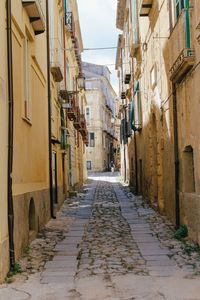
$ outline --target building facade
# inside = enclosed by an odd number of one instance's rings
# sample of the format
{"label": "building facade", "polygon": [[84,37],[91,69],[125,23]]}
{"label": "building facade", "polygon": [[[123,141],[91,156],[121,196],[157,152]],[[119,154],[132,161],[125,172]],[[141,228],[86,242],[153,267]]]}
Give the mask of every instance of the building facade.
{"label": "building facade", "polygon": [[199,1],[148,1],[124,0],[118,1],[117,16],[117,27],[122,31],[119,36],[116,66],[119,75],[121,103],[121,115],[122,121],[121,126],[122,148],[126,149],[122,155],[123,167],[126,171],[126,177],[135,188],[136,192],[143,195],[161,212],[166,214],[178,228],[182,223],[188,226],[190,237],[199,242],[200,225],[199,220],[199,160],[198,149],[199,137],[195,129],[198,125],[198,93],[197,84],[200,74],[198,66],[199,32]]}
{"label": "building facade", "polygon": [[0,54],[1,68],[0,74],[1,120],[1,145],[0,156],[1,166],[0,201],[1,205],[0,248],[0,282],[2,282],[10,268],[14,267],[15,262],[20,256],[29,243],[35,238],[38,231],[42,229],[49,219],[56,216],[56,212],[70,191],[80,187],[86,179],[86,155],[87,131],[84,110],[86,103],[81,61],[82,42],[77,5],[76,1],[54,1],[38,0],[34,1],[20,0],[6,0],[1,2],[1,18],[0,25],[1,38],[3,47]]}
{"label": "building facade", "polygon": [[87,125],[89,137],[87,149],[86,153],[87,163],[87,169],[90,171],[101,171],[110,170],[111,161],[114,161],[114,154],[116,150],[115,143],[117,139],[115,131],[115,107],[116,95],[110,83],[110,72],[107,67],[89,63],[84,62],[83,67],[84,75],[86,79],[86,93],[87,105],[85,109],[85,114]]}

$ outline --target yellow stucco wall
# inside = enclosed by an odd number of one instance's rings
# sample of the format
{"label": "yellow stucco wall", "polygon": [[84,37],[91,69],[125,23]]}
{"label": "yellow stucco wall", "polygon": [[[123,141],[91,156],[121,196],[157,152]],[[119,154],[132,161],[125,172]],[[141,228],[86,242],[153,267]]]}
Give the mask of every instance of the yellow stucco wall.
{"label": "yellow stucco wall", "polygon": [[1,64],[0,73],[0,146],[0,166],[1,164],[0,173],[0,208],[1,206],[0,213],[0,282],[2,281],[8,271],[9,267],[8,237],[7,209],[7,148],[8,142],[7,138],[8,132],[8,108],[7,85],[7,69],[6,34],[6,18],[5,1],[0,1],[0,44],[6,46],[1,47],[0,56],[0,66]]}

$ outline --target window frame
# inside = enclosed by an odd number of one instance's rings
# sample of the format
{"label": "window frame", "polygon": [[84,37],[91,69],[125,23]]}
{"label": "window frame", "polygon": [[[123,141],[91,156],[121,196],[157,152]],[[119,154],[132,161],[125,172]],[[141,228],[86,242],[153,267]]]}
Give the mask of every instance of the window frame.
{"label": "window frame", "polygon": [[[95,147],[95,132],[90,132],[89,135],[89,146],[91,147]],[[93,135],[93,138],[91,138],[91,135]]]}

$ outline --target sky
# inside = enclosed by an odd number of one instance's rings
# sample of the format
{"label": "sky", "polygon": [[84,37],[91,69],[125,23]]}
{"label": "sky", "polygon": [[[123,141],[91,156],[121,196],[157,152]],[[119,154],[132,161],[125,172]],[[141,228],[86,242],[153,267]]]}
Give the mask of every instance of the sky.
{"label": "sky", "polygon": [[[80,23],[84,48],[112,47],[116,47],[117,45],[118,36],[119,32],[116,28],[116,14],[117,0],[77,0],[79,12]],[[116,49],[112,50],[83,51],[82,57],[83,61],[104,65],[113,64],[112,66],[108,65],[109,68],[112,73],[111,76],[111,83],[116,92],[118,91],[118,82],[114,65],[116,56]]]}

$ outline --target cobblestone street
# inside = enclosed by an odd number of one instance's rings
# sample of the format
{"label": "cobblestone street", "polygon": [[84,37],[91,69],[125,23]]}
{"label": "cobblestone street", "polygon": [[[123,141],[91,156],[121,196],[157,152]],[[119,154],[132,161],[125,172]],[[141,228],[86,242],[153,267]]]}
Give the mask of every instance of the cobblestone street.
{"label": "cobblestone street", "polygon": [[[142,198],[135,196],[119,183],[119,177],[106,173],[92,175],[88,184],[84,186],[84,190],[78,196],[66,200],[55,220],[51,220],[44,229],[32,243],[21,261],[22,272],[14,277],[13,283],[5,283],[0,289],[0,299],[41,299],[52,300],[56,299],[99,300],[109,299],[113,300],[150,299],[180,299],[195,300],[200,299],[200,260],[198,250],[189,242],[183,243],[173,238],[174,231],[173,227],[165,217],[161,216],[145,203]],[[189,246],[191,251],[185,251]]]}

